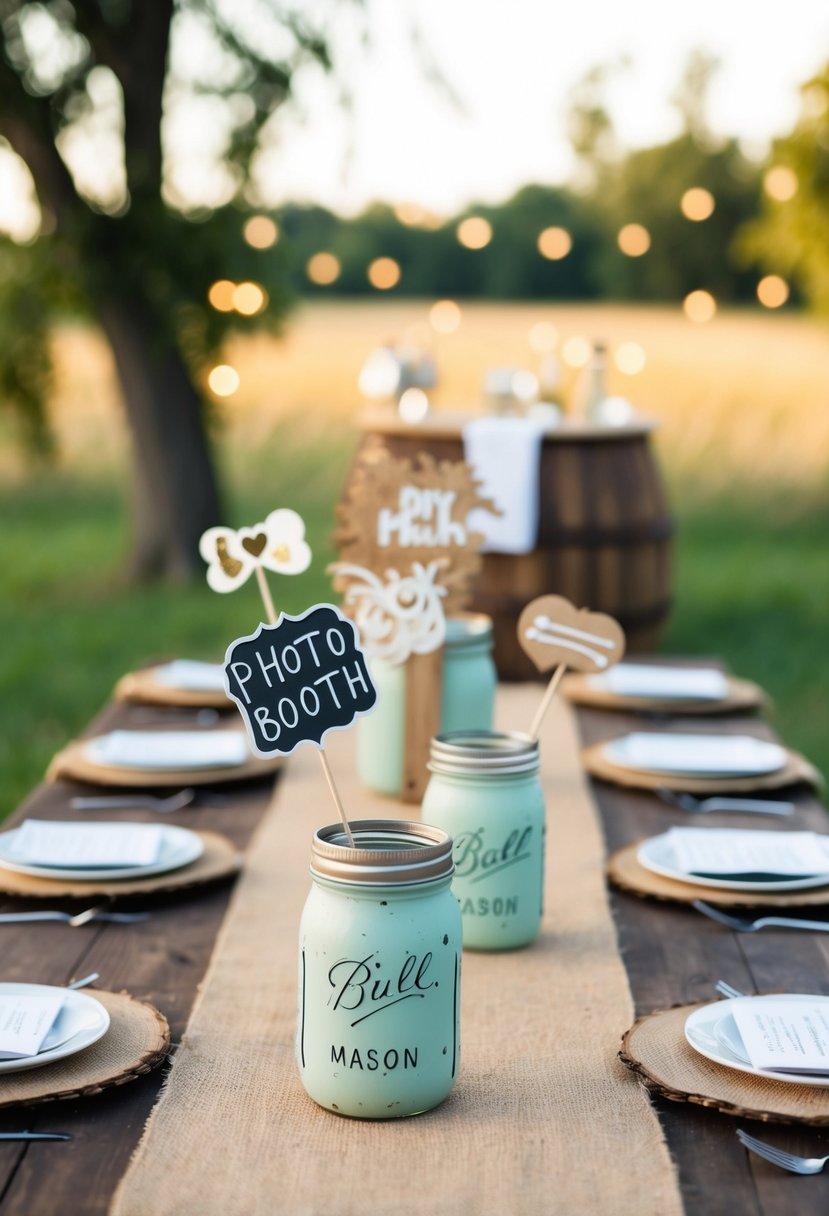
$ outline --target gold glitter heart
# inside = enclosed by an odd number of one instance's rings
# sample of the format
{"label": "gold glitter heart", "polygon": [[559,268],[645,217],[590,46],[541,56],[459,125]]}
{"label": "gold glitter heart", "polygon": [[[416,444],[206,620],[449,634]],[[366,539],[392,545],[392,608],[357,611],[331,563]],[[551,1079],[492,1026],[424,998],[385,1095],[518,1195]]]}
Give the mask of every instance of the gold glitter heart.
{"label": "gold glitter heart", "polygon": [[247,537],[242,540],[242,545],[244,549],[254,557],[258,557],[264,549],[267,542],[267,537],[265,533],[260,533],[253,537]]}
{"label": "gold glitter heart", "polygon": [[272,556],[276,561],[283,562],[289,561],[290,557],[290,550],[288,546],[283,543],[272,551]]}
{"label": "gold glitter heart", "polygon": [[232,578],[237,576],[241,571],[243,567],[241,562],[229,554],[226,539],[222,537],[217,539],[216,544],[217,555],[221,568],[225,574]]}

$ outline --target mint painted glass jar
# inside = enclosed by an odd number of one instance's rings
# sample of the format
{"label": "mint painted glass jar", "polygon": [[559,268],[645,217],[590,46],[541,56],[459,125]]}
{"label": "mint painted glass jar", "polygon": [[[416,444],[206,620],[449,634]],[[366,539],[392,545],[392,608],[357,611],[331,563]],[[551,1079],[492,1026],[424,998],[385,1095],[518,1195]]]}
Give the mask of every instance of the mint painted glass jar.
{"label": "mint painted glass jar", "polygon": [[445,829],[454,839],[455,874],[452,885],[462,913],[464,947],[482,950],[502,950],[525,946],[534,940],[540,928],[543,898],[545,806],[539,779],[539,744],[526,735],[466,731],[438,736],[432,740],[429,767],[431,775],[422,804],[423,817]]}
{"label": "mint painted glass jar", "polygon": [[[469,613],[447,619],[442,678],[440,732],[467,730],[489,730],[492,726],[497,676],[492,654],[492,621],[487,615]],[[378,695],[377,705],[373,713],[361,718],[357,724],[357,765],[360,778],[369,789],[394,796],[400,794],[403,784],[405,737],[406,677],[404,665],[393,666],[374,658],[369,664]]]}
{"label": "mint painted glass jar", "polygon": [[372,1119],[389,1119],[421,1113],[439,1104],[451,1090],[458,1072],[461,929],[460,911],[451,890],[452,840],[446,832],[420,823],[365,819],[350,824],[356,847],[351,849],[340,824],[322,828],[313,837],[311,869],[313,884],[303,912],[300,929],[299,1000],[296,1052],[302,1081],[308,1095],[322,1106],[339,1114]]}

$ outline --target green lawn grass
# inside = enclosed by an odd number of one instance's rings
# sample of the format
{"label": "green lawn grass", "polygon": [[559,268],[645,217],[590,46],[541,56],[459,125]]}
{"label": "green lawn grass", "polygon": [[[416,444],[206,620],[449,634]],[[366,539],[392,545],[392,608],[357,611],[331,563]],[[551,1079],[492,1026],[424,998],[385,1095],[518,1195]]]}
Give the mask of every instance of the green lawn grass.
{"label": "green lawn grass", "polygon": [[[150,659],[180,656],[218,658],[232,638],[249,631],[261,617],[255,581],[233,595],[215,595],[203,584],[187,587],[131,588],[118,575],[128,540],[122,477],[104,469],[90,473],[66,472],[23,478],[0,496],[4,553],[0,576],[0,730],[0,818],[12,810],[41,777],[54,752],[76,734],[107,699],[119,675]],[[737,484],[713,497],[697,497],[691,483],[671,487],[679,524],[676,567],[676,607],[663,648],[671,653],[723,657],[738,674],[758,680],[775,699],[774,723],[786,742],[804,751],[825,772],[829,772],[829,653],[824,643],[829,592],[829,505],[810,491],[758,498]],[[276,603],[293,612],[331,594],[326,572],[333,512],[356,438],[343,420],[315,430],[312,443],[286,418],[256,448],[234,453],[224,472],[232,506],[227,521],[238,526],[260,518],[276,505],[292,505],[304,515],[315,559],[311,571],[299,579],[272,579]]]}

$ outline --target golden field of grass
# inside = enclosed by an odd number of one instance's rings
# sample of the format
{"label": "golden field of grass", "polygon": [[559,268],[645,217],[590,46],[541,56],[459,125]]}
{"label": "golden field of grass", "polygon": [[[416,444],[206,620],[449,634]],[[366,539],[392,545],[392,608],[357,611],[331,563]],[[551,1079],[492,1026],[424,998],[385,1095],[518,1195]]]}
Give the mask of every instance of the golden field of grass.
{"label": "golden field of grass", "polygon": [[[815,492],[825,483],[829,472],[829,326],[791,313],[723,312],[705,326],[689,322],[678,306],[572,305],[461,303],[461,324],[452,335],[436,334],[429,324],[430,300],[359,300],[305,303],[292,315],[281,338],[263,334],[233,338],[223,357],[241,373],[240,390],[216,404],[222,445],[241,451],[257,447],[279,421],[290,417],[310,441],[334,419],[344,422],[362,407],[356,379],[367,352],[384,341],[411,338],[434,349],[442,381],[434,395],[435,408],[473,407],[480,399],[484,371],[491,366],[537,367],[539,356],[530,349],[529,330],[538,322],[552,323],[559,333],[559,348],[572,335],[607,339],[613,351],[621,342],[638,342],[646,357],[642,372],[625,376],[611,364],[609,388],[661,422],[657,443],[670,474],[705,491],[728,488],[735,480],[761,489],[769,484]],[[69,465],[121,460],[125,442],[111,357],[99,336],[91,329],[66,325],[55,334],[57,389],[52,413],[63,459]],[[0,465],[8,471],[16,462],[10,450]],[[577,373],[565,367],[565,393]]]}

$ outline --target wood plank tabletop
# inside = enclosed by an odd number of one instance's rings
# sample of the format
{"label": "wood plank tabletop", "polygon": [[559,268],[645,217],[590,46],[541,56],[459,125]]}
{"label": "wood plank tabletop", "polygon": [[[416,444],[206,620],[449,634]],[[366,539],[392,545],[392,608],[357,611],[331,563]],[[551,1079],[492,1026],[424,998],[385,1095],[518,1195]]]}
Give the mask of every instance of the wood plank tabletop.
{"label": "wood plank tabletop", "polygon": [[[154,900],[148,921],[132,925],[97,924],[75,929],[57,923],[2,927],[0,979],[62,983],[93,970],[100,971],[99,986],[132,993],[157,1005],[170,1021],[174,1045],[181,1039],[232,890],[227,885]],[[788,931],[736,934],[689,909],[612,892],[611,904],[638,1014],[713,997],[712,982],[721,977],[744,991],[808,991],[829,993],[829,936]],[[163,1067],[137,1081],[94,1097],[0,1113],[0,1131],[26,1128],[70,1131],[75,1139],[69,1144],[0,1144],[0,1216],[95,1216],[106,1211],[166,1075]],[[735,1139],[735,1127],[742,1126],[784,1148],[810,1155],[829,1155],[829,1129],[793,1128],[740,1121],[700,1107],[657,1099],[655,1104],[678,1168],[687,1216],[792,1216],[823,1216],[829,1206],[829,1175],[800,1180],[746,1154]],[[224,833],[243,849],[269,803],[272,780],[199,789],[194,805],[163,820]],[[648,795],[593,782],[608,851],[690,819]],[[56,819],[75,817],[67,805],[71,794],[94,792],[90,787],[61,782],[39,788],[9,822],[14,823],[29,814]],[[585,744],[643,727],[644,717],[582,709],[577,716]],[[796,792],[798,808],[791,827],[825,829],[825,813],[807,791]],[[91,725],[89,733],[132,725],[140,719],[129,705],[112,705]],[[761,719],[737,717],[717,720],[717,729],[775,737]],[[705,823],[756,825],[757,819],[711,816]],[[712,730],[712,722],[683,718],[683,729]],[[158,822],[155,813],[130,811],[128,817]],[[114,812],[92,812],[85,818],[114,818]],[[27,905],[10,899],[3,907],[21,909]],[[810,909],[810,917],[829,913]]]}

